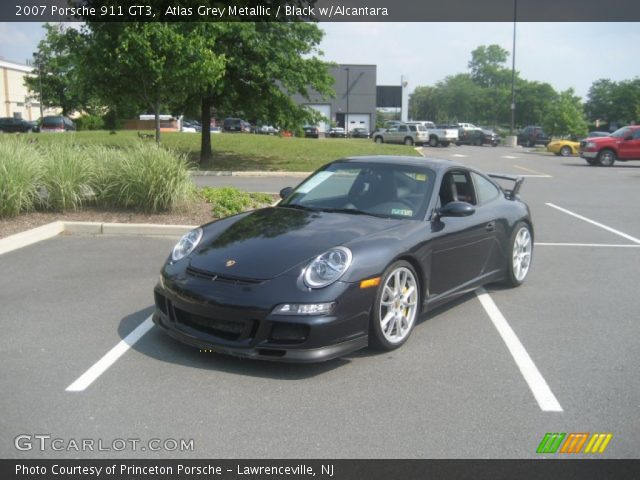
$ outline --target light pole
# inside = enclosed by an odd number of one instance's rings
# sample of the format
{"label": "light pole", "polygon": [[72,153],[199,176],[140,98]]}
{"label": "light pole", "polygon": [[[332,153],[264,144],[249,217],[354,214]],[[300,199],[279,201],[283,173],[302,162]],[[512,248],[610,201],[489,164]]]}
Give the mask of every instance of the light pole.
{"label": "light pole", "polygon": [[514,0],[513,34],[512,55],[512,69],[511,92],[511,116],[510,133],[512,136],[514,132],[515,122],[515,70],[516,48],[516,30],[517,8],[517,0]]}
{"label": "light pole", "polygon": [[347,67],[345,68],[346,72],[346,103],[345,124],[345,133],[348,137],[348,131],[349,125],[348,121],[349,113],[349,81],[350,69],[351,68]]}

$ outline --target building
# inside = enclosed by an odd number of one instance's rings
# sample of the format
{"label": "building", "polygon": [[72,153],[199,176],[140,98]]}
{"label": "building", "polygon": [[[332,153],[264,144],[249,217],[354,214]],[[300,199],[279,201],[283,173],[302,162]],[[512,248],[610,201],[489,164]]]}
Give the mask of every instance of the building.
{"label": "building", "polygon": [[[29,121],[37,120],[41,115],[40,104],[37,92],[30,92],[24,84],[24,80],[27,75],[33,75],[34,68],[30,66],[16,63],[0,59],[0,117],[9,117],[22,118]],[[56,114],[60,110],[50,109],[45,109],[44,114]]]}
{"label": "building", "polygon": [[310,92],[309,100],[297,94],[293,98],[298,105],[306,105],[322,114],[329,122],[321,122],[318,126],[322,134],[328,132],[332,125],[345,128],[349,132],[358,127],[367,129],[369,132],[374,130],[376,122],[376,65],[363,65],[349,64],[329,67],[330,74],[335,80],[333,87],[335,91],[335,98],[326,98],[316,92]]}

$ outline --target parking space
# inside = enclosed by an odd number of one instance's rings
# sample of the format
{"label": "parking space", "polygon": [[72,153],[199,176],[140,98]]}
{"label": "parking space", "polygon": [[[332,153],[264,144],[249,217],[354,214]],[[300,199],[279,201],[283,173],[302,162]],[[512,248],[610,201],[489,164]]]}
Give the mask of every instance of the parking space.
{"label": "parking space", "polygon": [[[81,391],[65,390],[148,318],[153,301],[152,292],[160,267],[175,239],[147,237],[62,236],[0,256],[1,327],[2,396],[0,425],[5,437],[0,453],[4,457],[113,457],[114,452],[19,452],[11,440],[21,433],[46,433],[62,438],[194,438],[194,451],[172,453],[172,457],[319,458],[532,458],[545,432],[610,432],[614,435],[604,457],[634,458],[640,445],[636,420],[640,393],[637,371],[640,364],[638,306],[635,290],[640,270],[640,220],[634,213],[632,201],[640,171],[623,166],[606,169],[580,166],[581,159],[551,157],[498,147],[424,148],[426,155],[448,158],[489,171],[528,175],[520,193],[533,209],[537,245],[530,277],[518,290],[487,286],[487,293],[561,409],[544,408],[518,357],[505,341],[476,294],[470,294],[455,303],[426,314],[402,349],[383,354],[365,350],[320,365],[294,365],[251,361],[202,352],[171,340],[154,326]],[[121,458],[166,456],[166,452],[125,451]]]}

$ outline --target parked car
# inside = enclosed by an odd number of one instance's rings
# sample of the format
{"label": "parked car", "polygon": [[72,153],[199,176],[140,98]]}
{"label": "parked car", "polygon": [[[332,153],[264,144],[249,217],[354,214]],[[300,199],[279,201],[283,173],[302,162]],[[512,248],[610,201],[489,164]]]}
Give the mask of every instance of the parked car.
{"label": "parked car", "polygon": [[45,116],[42,121],[41,126],[41,132],[45,133],[46,132],[64,132],[75,131],[76,129],[75,125],[73,121],[67,117],[63,116]]}
{"label": "parked car", "polygon": [[377,143],[397,143],[407,145],[422,145],[428,142],[429,139],[427,130],[422,124],[414,123],[409,124],[402,124],[383,130],[378,130],[372,134],[373,140]]}
{"label": "parked car", "polygon": [[340,127],[334,127],[329,130],[328,135],[333,138],[346,138],[346,132],[344,128]]}
{"label": "parked car", "polygon": [[458,127],[464,129],[478,129],[480,128],[474,125],[475,124],[467,123],[457,123]]}
{"label": "parked car", "polygon": [[233,118],[225,118],[223,124],[223,130],[226,132],[251,132],[251,125],[246,121],[242,119],[238,118]]}
{"label": "parked car", "polygon": [[446,147],[458,140],[459,128],[457,125],[438,125],[434,128],[428,128],[429,142],[429,146],[434,147],[440,146]]}
{"label": "parked car", "polygon": [[[534,235],[528,206],[517,196],[523,177],[492,175],[515,183],[512,190],[503,190],[490,176],[452,161],[422,158],[385,156],[381,157],[355,157],[335,161],[321,168],[295,189],[283,188],[278,206],[259,209],[215,221],[190,231],[176,244],[162,268],[160,279],[154,290],[155,306],[153,321],[171,337],[194,347],[247,358],[291,362],[322,362],[371,345],[384,350],[393,350],[405,344],[422,313],[462,296],[486,283],[501,282],[516,288],[525,281],[531,265]],[[429,328],[427,321],[420,328]]]}
{"label": "parked car", "polygon": [[0,133],[28,133],[33,131],[37,131],[35,126],[30,122],[20,118],[8,117],[2,117],[0,120]]}
{"label": "parked car", "polygon": [[590,165],[612,166],[617,161],[640,160],[640,125],[622,127],[606,137],[595,137],[589,138],[581,143],[580,156],[586,160]]}
{"label": "parked car", "polygon": [[548,151],[556,155],[565,157],[578,154],[580,143],[578,140],[570,139],[554,139],[549,142],[546,147]]}
{"label": "parked car", "polygon": [[551,138],[546,134],[542,128],[538,126],[527,126],[518,133],[517,138],[517,143],[524,146],[533,147],[541,144],[546,146],[550,142]]}
{"label": "parked car", "polygon": [[485,142],[485,136],[483,131],[478,128],[469,128],[471,129],[459,128],[458,139],[455,143],[459,146],[464,144],[467,145],[471,145],[482,146]]}
{"label": "parked car", "polygon": [[484,135],[484,143],[495,147],[501,142],[501,138],[499,134],[494,131],[493,129],[489,128],[480,127]]}
{"label": "parked car", "polygon": [[202,131],[201,124],[198,122],[194,120],[183,120],[182,125],[181,131],[184,132],[193,133],[200,132]]}
{"label": "parked car", "polygon": [[255,128],[255,133],[259,134],[270,135],[275,135],[279,133],[279,129],[271,125],[260,125]]}
{"label": "parked car", "polygon": [[356,127],[349,132],[349,136],[352,138],[369,138],[369,133],[367,129],[365,128],[360,127]]}
{"label": "parked car", "polygon": [[306,125],[304,127],[303,125],[304,136],[307,138],[319,138],[319,134],[320,134],[318,126]]}

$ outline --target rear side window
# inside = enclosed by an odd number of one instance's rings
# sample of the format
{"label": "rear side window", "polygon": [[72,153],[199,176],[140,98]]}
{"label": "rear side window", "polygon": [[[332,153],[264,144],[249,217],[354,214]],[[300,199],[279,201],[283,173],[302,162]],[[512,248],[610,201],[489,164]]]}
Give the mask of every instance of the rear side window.
{"label": "rear side window", "polygon": [[476,195],[478,200],[478,204],[482,205],[491,201],[498,197],[500,193],[499,189],[491,182],[482,176],[474,172],[472,172],[473,179],[475,186]]}
{"label": "rear side window", "polygon": [[43,126],[52,127],[62,127],[63,125],[63,119],[60,117],[45,117],[43,120],[42,124]]}

